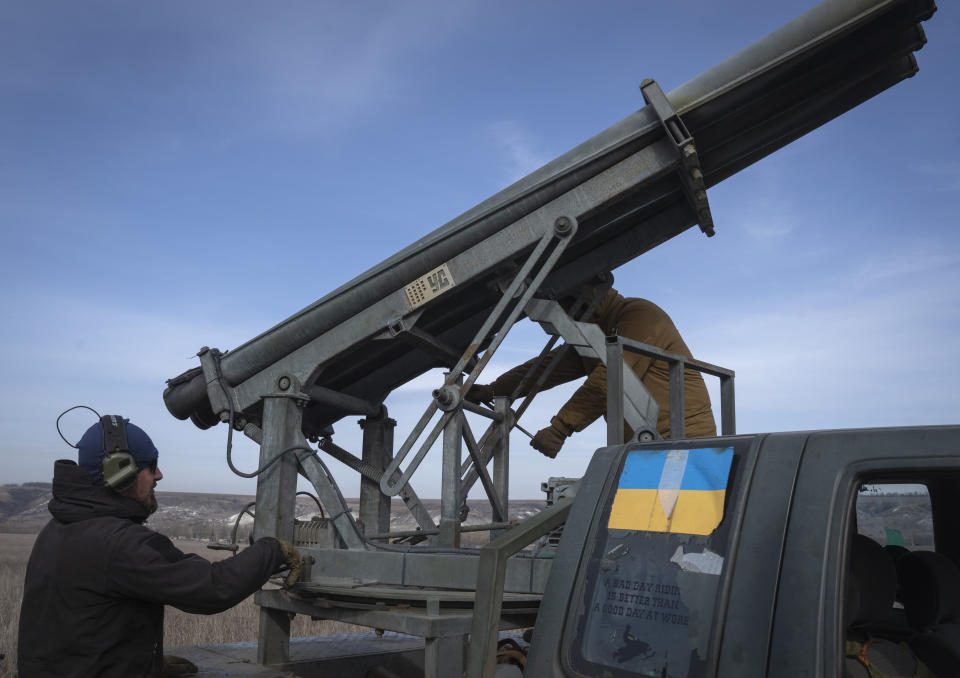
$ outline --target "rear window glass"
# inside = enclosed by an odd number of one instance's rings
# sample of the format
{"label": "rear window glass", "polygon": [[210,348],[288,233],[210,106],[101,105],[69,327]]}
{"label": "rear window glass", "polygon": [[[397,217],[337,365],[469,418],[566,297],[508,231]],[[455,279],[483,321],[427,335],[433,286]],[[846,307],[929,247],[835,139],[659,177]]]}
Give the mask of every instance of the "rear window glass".
{"label": "rear window glass", "polygon": [[934,542],[932,510],[928,489],[924,484],[902,483],[869,483],[861,486],[858,494],[856,507],[858,531],[883,545],[902,547],[911,550],[934,550]]}
{"label": "rear window glass", "polygon": [[597,675],[695,678],[704,675],[728,540],[724,520],[727,509],[726,495],[736,467],[733,447],[666,450],[640,449],[627,452],[618,478],[608,492],[590,556],[581,566],[579,599],[584,602],[567,654],[576,671]]}

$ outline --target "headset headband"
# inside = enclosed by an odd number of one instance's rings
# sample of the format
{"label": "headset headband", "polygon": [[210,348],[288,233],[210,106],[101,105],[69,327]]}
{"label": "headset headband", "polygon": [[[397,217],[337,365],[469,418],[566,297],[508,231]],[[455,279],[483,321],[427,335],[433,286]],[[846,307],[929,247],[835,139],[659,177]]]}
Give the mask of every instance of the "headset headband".
{"label": "headset headband", "polygon": [[104,447],[105,454],[109,454],[117,452],[129,452],[126,432],[125,423],[122,417],[118,415],[106,415],[101,417],[101,423],[103,431]]}

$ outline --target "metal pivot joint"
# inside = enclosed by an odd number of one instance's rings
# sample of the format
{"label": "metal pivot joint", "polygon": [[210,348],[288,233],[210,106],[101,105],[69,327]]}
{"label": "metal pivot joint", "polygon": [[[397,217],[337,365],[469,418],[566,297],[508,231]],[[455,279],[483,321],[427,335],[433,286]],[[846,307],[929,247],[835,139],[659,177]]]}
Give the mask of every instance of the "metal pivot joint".
{"label": "metal pivot joint", "polygon": [[678,150],[682,163],[680,174],[681,183],[688,202],[696,215],[701,231],[711,238],[715,233],[713,219],[707,197],[705,184],[695,141],[680,117],[673,108],[658,84],[653,79],[645,79],[641,85],[641,91],[645,101],[652,107],[664,127],[667,137]]}
{"label": "metal pivot joint", "polygon": [[435,389],[432,393],[438,407],[441,411],[448,412],[455,410],[460,403],[461,399],[460,394],[460,390],[457,386],[451,385],[446,385],[438,389]]}

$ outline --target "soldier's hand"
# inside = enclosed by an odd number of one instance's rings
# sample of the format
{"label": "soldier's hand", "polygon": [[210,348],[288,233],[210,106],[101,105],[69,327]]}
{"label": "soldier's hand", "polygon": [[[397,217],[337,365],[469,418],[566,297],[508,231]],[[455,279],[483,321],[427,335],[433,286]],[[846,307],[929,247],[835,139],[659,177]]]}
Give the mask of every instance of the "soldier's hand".
{"label": "soldier's hand", "polygon": [[180,657],[168,655],[163,655],[163,667],[161,675],[164,678],[189,674],[193,674],[198,672],[198,667],[187,659]]}
{"label": "soldier's hand", "polygon": [[277,539],[280,545],[284,560],[285,565],[290,569],[284,581],[284,588],[291,588],[300,578],[303,568],[303,560],[301,555],[291,543],[281,539]]}
{"label": "soldier's hand", "polygon": [[555,458],[568,436],[572,434],[573,430],[557,417],[553,417],[551,421],[551,425],[538,431],[531,441],[530,445],[549,458]]}
{"label": "soldier's hand", "polygon": [[468,391],[464,398],[467,400],[474,403],[491,403],[494,397],[494,389],[492,384],[474,384]]}

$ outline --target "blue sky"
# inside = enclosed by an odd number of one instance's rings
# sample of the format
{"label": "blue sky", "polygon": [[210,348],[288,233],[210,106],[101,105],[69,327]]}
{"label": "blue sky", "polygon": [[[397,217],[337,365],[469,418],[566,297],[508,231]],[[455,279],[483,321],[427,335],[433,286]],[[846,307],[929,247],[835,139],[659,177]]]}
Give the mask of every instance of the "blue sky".
{"label": "blue sky", "polygon": [[[668,92],[801,13],[813,3],[691,2],[681,12],[667,2],[444,2],[403,3],[99,2],[8,2],[0,6],[0,369],[0,483],[49,480],[52,460],[71,455],[53,428],[58,412],[78,402],[125,415],[148,430],[161,451],[162,490],[254,493],[255,483],[231,475],[224,461],[225,430],[201,431],[168,415],[160,398],[166,380],[195,365],[199,347],[234,348],[518,179],[643,106],[638,83],[651,76]],[[669,312],[697,357],[737,370],[737,426],[741,432],[959,422],[960,253],[956,204],[960,191],[957,68],[960,60],[960,9],[945,2],[926,29],[918,74],[710,190],[717,237],[689,231],[614,272],[622,293],[650,298]],[[553,463],[531,450],[520,433],[513,438],[513,497],[536,497],[546,476],[580,475],[605,432],[599,424],[572,438]],[[400,444],[440,379],[431,373],[394,393],[388,401]],[[543,340],[539,328],[518,326],[494,359],[489,377],[536,352]],[[569,389],[544,395],[522,422],[533,431],[545,425]],[[429,461],[414,478],[420,496],[438,496],[440,469]],[[359,427],[348,419],[337,424],[337,442],[358,452]],[[253,444],[239,442],[236,461],[247,469],[256,462]],[[356,496],[356,477],[333,466],[347,496]],[[74,412],[64,426],[75,439],[90,422]]]}

